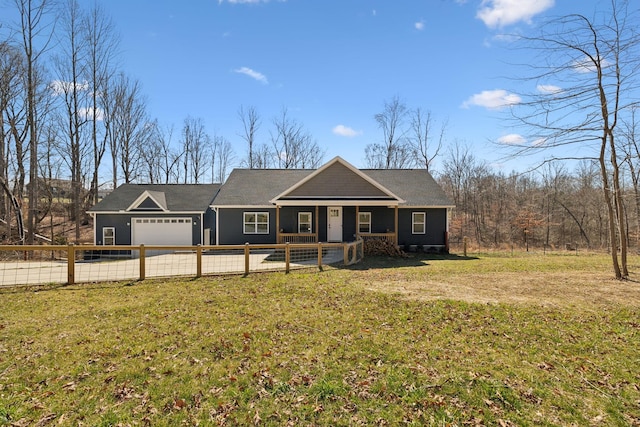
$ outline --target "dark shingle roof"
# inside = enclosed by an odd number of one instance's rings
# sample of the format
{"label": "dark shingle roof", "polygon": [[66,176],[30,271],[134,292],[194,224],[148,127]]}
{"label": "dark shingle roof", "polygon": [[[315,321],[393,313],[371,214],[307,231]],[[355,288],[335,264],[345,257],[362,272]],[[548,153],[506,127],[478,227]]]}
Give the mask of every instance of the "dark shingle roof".
{"label": "dark shingle roof", "polygon": [[[165,207],[172,212],[205,212],[220,189],[220,184],[123,184],[112,192],[96,205],[89,209],[89,212],[114,212],[126,210],[139,197],[147,190],[157,201],[166,203]],[[158,194],[161,193],[164,195],[164,200],[159,200],[163,197]]]}
{"label": "dark shingle roof", "polygon": [[[234,169],[221,189],[213,203],[216,206],[265,206],[272,205],[271,200],[309,175],[315,170],[282,169]],[[417,169],[377,170],[360,170],[394,194],[405,201],[399,206],[439,206],[444,207],[453,206],[453,202],[449,199],[427,170]]]}
{"label": "dark shingle roof", "polygon": [[245,206],[258,205],[263,206],[272,205],[270,200],[277,196],[313,172],[315,170],[299,169],[234,169],[229,176],[215,199],[213,204],[217,206]]}
{"label": "dark shingle roof", "polygon": [[379,183],[397,196],[406,201],[399,206],[434,206],[449,207],[455,205],[453,203],[427,170],[423,169],[390,169],[388,170],[376,169],[374,170],[363,170],[361,171]]}

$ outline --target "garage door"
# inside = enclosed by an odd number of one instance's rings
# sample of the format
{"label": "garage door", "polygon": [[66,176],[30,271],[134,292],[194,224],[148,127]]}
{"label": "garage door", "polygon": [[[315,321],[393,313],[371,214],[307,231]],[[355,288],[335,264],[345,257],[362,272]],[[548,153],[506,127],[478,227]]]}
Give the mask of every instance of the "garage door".
{"label": "garage door", "polygon": [[191,218],[133,218],[132,237],[132,245],[138,245],[142,244],[149,245],[192,246],[192,222]]}

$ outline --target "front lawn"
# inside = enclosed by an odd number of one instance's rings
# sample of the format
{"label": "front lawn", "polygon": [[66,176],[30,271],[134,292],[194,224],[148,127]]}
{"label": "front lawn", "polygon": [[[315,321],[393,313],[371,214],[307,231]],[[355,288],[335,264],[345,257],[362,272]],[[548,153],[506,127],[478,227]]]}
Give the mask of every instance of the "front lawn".
{"label": "front lawn", "polygon": [[0,313],[0,425],[168,426],[185,425],[640,425],[640,287],[636,281],[613,281],[606,255],[478,255],[470,258],[413,256],[407,259],[370,258],[353,268],[209,278],[84,285],[34,290],[2,290],[3,307]]}

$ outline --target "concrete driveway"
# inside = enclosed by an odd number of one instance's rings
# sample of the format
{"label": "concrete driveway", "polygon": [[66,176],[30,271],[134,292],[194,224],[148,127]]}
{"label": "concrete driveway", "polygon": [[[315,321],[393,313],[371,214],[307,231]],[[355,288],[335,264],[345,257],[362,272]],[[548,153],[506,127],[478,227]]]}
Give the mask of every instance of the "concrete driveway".
{"label": "concrete driveway", "polygon": [[[18,261],[0,262],[0,287],[21,285],[42,284],[59,284],[68,282],[68,268],[66,260],[54,261]],[[140,279],[140,259],[75,261],[75,282],[80,283],[109,281],[134,280]],[[146,257],[145,262],[146,277],[196,276],[197,268],[197,257],[195,253],[174,253]],[[243,252],[210,254],[206,253],[202,255],[202,275],[245,273],[245,261]],[[269,260],[274,251],[264,251],[259,253],[252,253],[249,257],[249,270],[253,272],[285,269],[285,261]],[[323,258],[323,264],[342,262],[342,250],[333,250],[326,253]],[[317,257],[307,257],[307,259],[289,262],[291,269],[317,265]]]}

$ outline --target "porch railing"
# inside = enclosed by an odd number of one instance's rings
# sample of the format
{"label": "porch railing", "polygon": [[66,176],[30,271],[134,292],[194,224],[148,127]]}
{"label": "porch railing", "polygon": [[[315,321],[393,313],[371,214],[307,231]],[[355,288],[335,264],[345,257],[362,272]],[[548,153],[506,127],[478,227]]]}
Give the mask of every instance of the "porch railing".
{"label": "porch railing", "polygon": [[278,243],[290,243],[294,244],[313,243],[317,243],[317,233],[279,233],[279,238]]}

